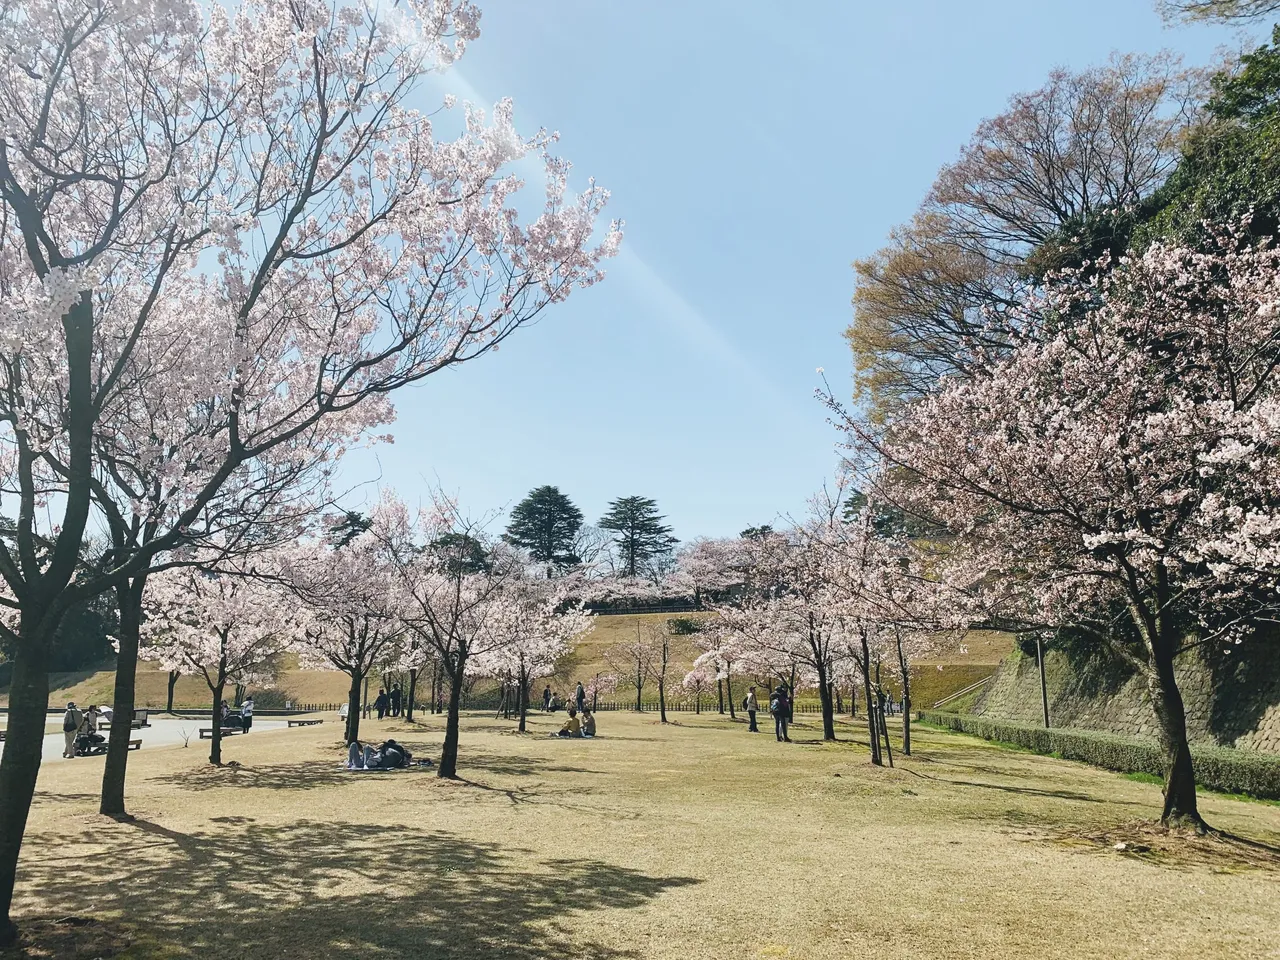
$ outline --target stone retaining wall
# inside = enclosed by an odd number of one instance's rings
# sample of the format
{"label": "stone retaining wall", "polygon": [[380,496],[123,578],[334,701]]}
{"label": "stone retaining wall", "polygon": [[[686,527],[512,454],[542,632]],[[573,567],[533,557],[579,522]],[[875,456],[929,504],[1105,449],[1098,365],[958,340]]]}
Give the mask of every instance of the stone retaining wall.
{"label": "stone retaining wall", "polygon": [[[1186,709],[1189,736],[1192,742],[1280,754],[1280,650],[1274,642],[1256,641],[1228,652],[1192,650],[1179,655],[1176,672]],[[1045,657],[1051,725],[1105,731],[1125,735],[1154,738],[1157,732],[1144,680],[1106,654],[1084,656],[1068,651],[1049,651]],[[1042,722],[1039,675],[1035,658],[1016,651],[1000,667],[976,705],[975,712],[991,718],[1034,723]]]}

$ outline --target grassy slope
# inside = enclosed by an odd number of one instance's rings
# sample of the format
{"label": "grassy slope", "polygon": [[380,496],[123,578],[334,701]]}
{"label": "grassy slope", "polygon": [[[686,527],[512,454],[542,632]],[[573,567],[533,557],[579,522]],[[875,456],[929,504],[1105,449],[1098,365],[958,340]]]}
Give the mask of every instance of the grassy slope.
{"label": "grassy slope", "polygon": [[[991,673],[1013,644],[1009,635],[990,631],[973,631],[965,640],[966,653],[956,648],[937,651],[913,667],[913,698],[917,706],[930,707],[935,701]],[[668,614],[598,617],[593,629],[560,664],[550,683],[559,691],[567,695],[576,681],[612,671],[606,661],[606,650],[632,636],[638,622],[642,628],[669,620]],[[279,683],[289,699],[301,703],[338,703],[346,700],[346,676],[332,671],[306,671],[297,669],[296,661],[288,661]],[[55,674],[51,679],[51,704],[62,705],[69,699],[81,703],[111,703],[114,679],[113,667],[105,663],[101,669],[70,674]],[[142,663],[137,676],[137,701],[140,706],[162,707],[166,704],[167,676],[155,663]],[[180,707],[205,708],[211,697],[202,679],[183,676],[175,689],[175,704]],[[671,672],[673,690],[690,667],[697,652],[686,636],[674,639]],[[887,663],[881,678],[887,688],[897,691],[892,668]],[[689,614],[695,618],[705,618],[708,614]],[[7,697],[0,691],[0,700],[7,702]],[[623,691],[633,688],[624,682]]]}
{"label": "grassy slope", "polygon": [[[792,746],[707,715],[662,728],[650,715],[609,714],[596,742],[548,740],[551,720],[536,715],[529,737],[487,717],[464,717],[459,782],[442,782],[427,772],[358,775],[341,772],[332,725],[232,739],[225,750],[241,767],[210,769],[198,747],[145,750],[130,760],[130,803],[139,820],[119,824],[95,814],[100,762],[44,765],[20,865],[17,919],[39,935],[27,958],[146,960],[224,957],[283,960],[337,956],[536,960],[585,955],[600,960],[742,960],[892,956],[903,960],[1258,957],[1271,955],[1280,923],[1280,808],[1205,795],[1201,807],[1212,824],[1254,843],[1161,837],[1133,822],[1159,810],[1159,788],[1074,763],[1005,750],[968,737],[919,731],[915,755],[891,770],[870,767],[858,728],[840,725],[841,744],[820,744],[812,726],[797,726]],[[425,755],[437,755],[442,731],[434,717],[427,725],[369,724]],[[69,916],[87,918],[86,926],[51,922]]]}

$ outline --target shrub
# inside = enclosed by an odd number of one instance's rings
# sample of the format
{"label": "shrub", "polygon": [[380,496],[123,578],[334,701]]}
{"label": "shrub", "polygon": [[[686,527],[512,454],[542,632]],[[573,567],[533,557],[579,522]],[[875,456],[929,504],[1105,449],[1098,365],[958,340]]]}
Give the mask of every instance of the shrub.
{"label": "shrub", "polygon": [[[917,713],[918,720],[938,727],[1020,747],[1039,754],[1057,756],[1124,773],[1142,773],[1163,777],[1163,758],[1157,743],[1105,733],[1068,729],[1052,729],[976,716],[925,710]],[[1227,748],[1192,746],[1192,753],[1197,781],[1209,789],[1267,799],[1280,799],[1280,758],[1254,752]]]}

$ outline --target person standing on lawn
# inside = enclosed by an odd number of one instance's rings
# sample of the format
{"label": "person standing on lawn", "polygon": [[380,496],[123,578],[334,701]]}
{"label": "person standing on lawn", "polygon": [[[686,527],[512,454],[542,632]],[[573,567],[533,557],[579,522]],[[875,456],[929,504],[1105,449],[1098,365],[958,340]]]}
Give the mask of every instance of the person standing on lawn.
{"label": "person standing on lawn", "polygon": [[745,701],[745,708],[747,711],[749,719],[749,732],[759,732],[757,720],[758,703],[755,686],[751,686]]}
{"label": "person standing on lawn", "polygon": [[586,695],[584,686],[581,681],[578,681],[576,688],[575,696],[577,712],[580,714],[584,711]]}
{"label": "person standing on lawn", "polygon": [[543,706],[544,712],[550,712],[552,695],[551,689],[549,685],[545,686],[542,696]]}
{"label": "person standing on lawn", "polygon": [[246,695],[241,708],[241,725],[244,733],[248,733],[252,724],[254,703],[251,696]]}
{"label": "person standing on lawn", "polygon": [[775,732],[778,742],[790,742],[788,734],[788,718],[791,705],[786,684],[780,683],[774,693],[770,703],[770,710],[775,720]]}
{"label": "person standing on lawn", "polygon": [[403,696],[398,683],[393,686],[389,696],[390,715],[398,718],[401,714],[402,702]]}
{"label": "person standing on lawn", "polygon": [[374,704],[378,720],[382,720],[387,713],[389,705],[389,699],[384,689],[379,687],[378,695]]}
{"label": "person standing on lawn", "polygon": [[73,758],[75,754],[75,740],[84,717],[74,701],[67,703],[67,709],[63,719],[63,727],[65,742],[63,758]]}

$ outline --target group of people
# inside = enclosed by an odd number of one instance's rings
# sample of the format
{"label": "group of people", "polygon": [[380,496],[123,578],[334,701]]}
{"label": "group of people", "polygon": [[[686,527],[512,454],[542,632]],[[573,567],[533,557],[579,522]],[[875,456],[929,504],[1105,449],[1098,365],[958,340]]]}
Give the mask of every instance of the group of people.
{"label": "group of people", "polygon": [[245,696],[238,711],[234,710],[224,698],[220,704],[220,727],[225,728],[240,729],[245,733],[249,732],[253,720],[254,702],[251,696]]}
{"label": "group of people", "polygon": [[395,717],[401,716],[404,699],[399,684],[394,684],[390,692],[380,687],[373,706],[377,714],[377,719],[381,720],[388,716]]}
{"label": "group of people", "polygon": [[63,729],[65,740],[63,758],[91,755],[105,751],[106,738],[97,731],[101,720],[111,720],[111,709],[91,704],[85,711],[81,711],[73,700],[67,704],[63,720]]}
{"label": "group of people", "polygon": [[[564,701],[558,694],[554,694],[548,684],[544,689],[542,696],[544,712],[556,712],[564,706]],[[587,697],[585,688],[581,681],[577,681],[573,699],[573,706],[579,715],[584,713]]]}
{"label": "group of people", "polygon": [[[768,708],[770,715],[774,718],[776,739],[780,742],[791,742],[788,733],[788,726],[790,722],[792,705],[788,687],[781,682],[770,697]],[[757,722],[757,716],[759,705],[756,686],[751,686],[743,704],[748,714],[749,724],[749,732],[760,732]]]}
{"label": "group of people", "polygon": [[387,770],[408,767],[412,761],[412,755],[408,749],[393,739],[389,739],[375,748],[369,744],[363,744],[358,740],[350,742],[348,750],[347,770]]}
{"label": "group of people", "polygon": [[567,719],[555,736],[560,737],[570,737],[591,738],[596,736],[596,723],[594,715],[589,709],[583,708],[580,719],[578,710],[574,707],[569,707]]}

